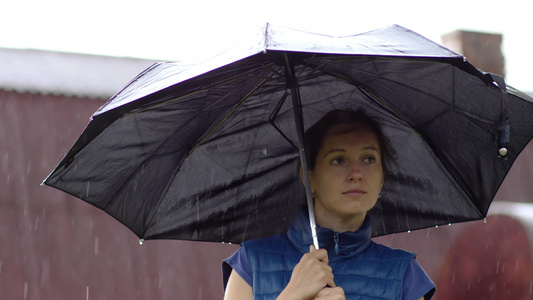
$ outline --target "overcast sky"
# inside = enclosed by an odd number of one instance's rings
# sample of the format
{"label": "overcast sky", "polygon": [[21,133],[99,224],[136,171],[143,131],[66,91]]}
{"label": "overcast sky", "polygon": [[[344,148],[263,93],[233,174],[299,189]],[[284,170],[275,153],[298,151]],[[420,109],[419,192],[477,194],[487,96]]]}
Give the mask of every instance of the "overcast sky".
{"label": "overcast sky", "polygon": [[533,81],[529,72],[533,67],[530,55],[533,44],[531,18],[533,7],[533,0],[500,1],[486,0],[466,0],[428,1],[379,1],[337,0],[319,1],[285,0],[259,1],[231,0],[227,1],[205,0],[170,1],[164,0],[95,0],[91,1],[65,0],[17,0],[4,2],[0,15],[0,47],[56,50],[60,51],[167,60],[181,60],[211,55],[229,47],[266,22],[298,29],[333,35],[350,35],[395,24],[406,27],[439,43],[441,35],[458,29],[462,29],[504,34],[503,49],[506,61],[507,83],[523,91],[533,91]]}

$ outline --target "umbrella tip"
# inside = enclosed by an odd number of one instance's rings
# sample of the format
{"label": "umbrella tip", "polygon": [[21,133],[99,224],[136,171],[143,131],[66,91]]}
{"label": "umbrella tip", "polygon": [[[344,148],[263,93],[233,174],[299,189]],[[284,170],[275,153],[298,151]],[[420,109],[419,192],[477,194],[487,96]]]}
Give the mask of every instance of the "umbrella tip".
{"label": "umbrella tip", "polygon": [[498,152],[500,156],[500,157],[504,157],[507,156],[508,152],[508,149],[504,147],[500,148]]}

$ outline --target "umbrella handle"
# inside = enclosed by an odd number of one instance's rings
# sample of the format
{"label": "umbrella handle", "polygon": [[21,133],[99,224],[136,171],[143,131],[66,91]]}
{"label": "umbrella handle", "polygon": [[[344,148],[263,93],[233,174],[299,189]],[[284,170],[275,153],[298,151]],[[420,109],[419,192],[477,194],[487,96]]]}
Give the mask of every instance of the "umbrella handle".
{"label": "umbrella handle", "polygon": [[301,103],[299,92],[297,79],[296,79],[293,66],[290,63],[287,53],[285,53],[287,86],[292,99],[295,125],[298,139],[298,145],[299,155],[305,189],[311,232],[314,247],[319,250],[319,245],[316,230],[316,224],[314,212],[312,192],[311,191],[309,176],[304,144],[304,138],[303,121]]}

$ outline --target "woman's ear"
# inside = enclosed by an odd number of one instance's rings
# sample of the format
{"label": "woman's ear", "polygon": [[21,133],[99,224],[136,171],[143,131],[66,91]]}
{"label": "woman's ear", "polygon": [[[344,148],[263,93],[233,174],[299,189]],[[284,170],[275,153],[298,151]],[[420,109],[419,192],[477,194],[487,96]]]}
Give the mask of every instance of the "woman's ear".
{"label": "woman's ear", "polygon": [[381,195],[381,192],[384,184],[385,178],[385,176],[383,176],[382,180],[379,187],[379,195]]}

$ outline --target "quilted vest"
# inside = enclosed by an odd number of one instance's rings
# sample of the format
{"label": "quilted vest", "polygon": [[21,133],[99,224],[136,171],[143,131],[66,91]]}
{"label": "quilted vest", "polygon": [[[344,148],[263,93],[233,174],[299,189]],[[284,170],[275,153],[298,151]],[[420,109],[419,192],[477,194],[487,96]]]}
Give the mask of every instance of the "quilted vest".
{"label": "quilted vest", "polygon": [[[370,239],[371,231],[371,223],[368,216],[360,230],[354,232],[336,233],[329,229],[317,227],[317,233],[320,247],[328,251],[329,263],[332,268],[336,285],[343,288],[347,299],[399,299],[401,292],[403,277],[410,261],[415,255],[409,252],[389,248],[375,243]],[[248,241],[244,243],[252,274],[254,299],[275,299],[287,285],[291,277],[293,268],[300,260],[304,253],[309,252],[309,247],[312,243],[307,212],[303,209],[291,224],[288,233],[267,238]]]}

